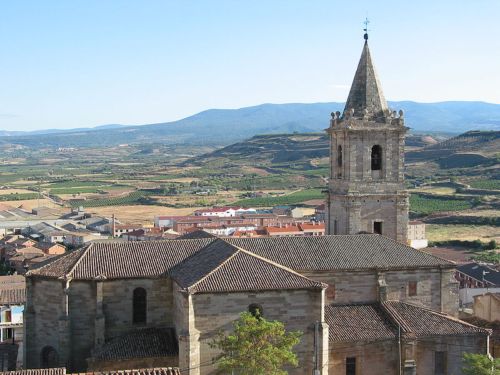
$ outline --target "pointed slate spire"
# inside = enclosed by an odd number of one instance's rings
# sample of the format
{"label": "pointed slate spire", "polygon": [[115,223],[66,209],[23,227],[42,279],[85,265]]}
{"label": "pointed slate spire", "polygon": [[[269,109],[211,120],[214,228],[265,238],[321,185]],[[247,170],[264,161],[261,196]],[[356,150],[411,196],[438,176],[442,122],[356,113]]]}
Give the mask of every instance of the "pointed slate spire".
{"label": "pointed slate spire", "polygon": [[388,106],[383,94],[381,86],[372,61],[367,39],[367,34],[364,35],[365,41],[362,53],[349,94],[345,108],[345,112],[354,109],[354,117],[362,117],[366,115],[370,118],[383,118],[387,114]]}

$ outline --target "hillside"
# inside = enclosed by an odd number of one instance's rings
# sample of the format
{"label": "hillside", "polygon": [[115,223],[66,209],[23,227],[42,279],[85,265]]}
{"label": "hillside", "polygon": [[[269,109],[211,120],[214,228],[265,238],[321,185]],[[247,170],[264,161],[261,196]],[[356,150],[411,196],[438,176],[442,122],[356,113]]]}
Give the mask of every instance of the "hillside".
{"label": "hillside", "polygon": [[[217,150],[216,151],[193,158],[185,162],[185,164],[204,165],[213,163],[218,164],[224,162],[234,165],[286,163],[289,162],[308,161],[315,158],[322,158],[329,157],[329,141],[326,133],[297,133],[292,134],[258,135],[253,137],[245,141],[236,143]],[[434,138],[427,135],[409,135],[406,140],[407,146],[411,146],[416,148],[434,144],[437,142]]]}
{"label": "hillside", "polygon": [[442,168],[457,168],[472,167],[480,165],[486,166],[490,166],[499,162],[500,151],[500,131],[470,131],[442,142],[428,146],[420,150],[408,152],[406,162],[411,163],[425,161],[431,161],[437,163]]}
{"label": "hillside", "polygon": [[[29,133],[7,132],[0,132],[0,144],[13,144],[31,147],[92,147],[159,142],[169,145],[176,144],[186,144],[212,146],[222,146],[247,139],[257,134],[271,134],[301,132],[318,132],[329,126],[330,112],[343,109],[344,103],[314,103],[310,104],[267,104],[237,109],[216,109],[208,110],[174,122],[133,126],[121,126],[117,125],[105,126],[88,129],[48,130]],[[459,102],[419,103],[407,101],[389,103],[392,108],[406,110],[406,123],[413,131],[458,133],[470,130],[481,129],[500,130],[500,105],[480,102]]]}

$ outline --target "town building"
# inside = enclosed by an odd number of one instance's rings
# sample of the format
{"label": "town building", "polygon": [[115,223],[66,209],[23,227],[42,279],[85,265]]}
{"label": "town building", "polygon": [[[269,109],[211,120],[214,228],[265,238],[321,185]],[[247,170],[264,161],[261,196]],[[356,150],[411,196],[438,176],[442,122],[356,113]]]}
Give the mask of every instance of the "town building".
{"label": "town building", "polygon": [[327,131],[330,137],[330,176],[327,200],[328,220],[328,234],[339,234],[378,233],[403,243],[407,242],[409,196],[404,184],[404,149],[405,135],[408,129],[404,124],[404,115],[402,109],[398,113],[390,110],[384,97],[372,60],[368,43],[368,37],[365,33],[365,42],[361,56],[343,113],[337,112],[333,114]]}
{"label": "town building", "polygon": [[0,276],[0,368],[3,370],[14,370],[23,366],[23,315],[26,298],[25,289],[25,280],[24,276],[18,275],[13,275],[9,276]]}
{"label": "town building", "polygon": [[[266,318],[283,321],[288,329],[305,332],[296,350],[300,360],[300,369],[291,369],[290,374],[311,373],[316,367],[321,375],[346,373],[346,366],[367,366],[373,358],[361,343],[377,348],[380,337],[375,335],[358,340],[356,335],[370,334],[375,324],[384,324],[387,355],[390,361],[377,363],[377,372],[388,374],[397,374],[396,331],[404,335],[404,347],[401,356],[401,365],[416,371],[408,374],[427,374],[434,371],[436,358],[459,375],[456,358],[464,352],[486,353],[489,331],[461,322],[454,317],[458,311],[457,285],[453,264],[377,234],[264,238],[218,238],[198,231],[195,239],[136,242],[113,242],[97,243],[65,255],[27,273],[27,303],[25,315],[26,345],[25,357],[27,368],[36,368],[48,364],[67,367],[73,371],[109,369],[115,360],[132,368],[157,358],[153,366],[178,366],[191,375],[213,374],[211,361],[217,353],[208,344],[220,329],[227,329],[243,310],[257,304]],[[141,334],[147,335],[144,342],[155,342],[158,332],[169,340],[162,351],[145,359],[142,347],[122,344],[138,341]],[[362,325],[356,323],[356,313],[338,321],[339,311],[346,307],[356,312],[360,305],[391,315],[385,320],[384,314],[362,319]],[[351,334],[340,343],[338,334],[347,328]],[[129,348],[126,356],[115,351],[119,348]],[[315,344],[318,355],[316,362],[312,362]],[[100,353],[116,353],[109,356]]]}
{"label": "town building", "polygon": [[426,226],[424,222],[418,221],[410,221],[408,225],[408,244],[412,247],[418,249],[422,249],[428,247],[428,241],[426,237]]}

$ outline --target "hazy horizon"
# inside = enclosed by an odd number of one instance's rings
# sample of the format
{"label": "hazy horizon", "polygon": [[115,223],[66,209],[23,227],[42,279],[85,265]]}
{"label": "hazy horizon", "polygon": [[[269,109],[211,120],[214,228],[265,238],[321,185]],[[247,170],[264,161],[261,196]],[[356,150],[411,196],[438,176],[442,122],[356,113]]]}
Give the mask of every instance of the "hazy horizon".
{"label": "hazy horizon", "polygon": [[345,102],[363,44],[362,22],[367,14],[370,21],[370,47],[386,99],[427,103],[454,101],[478,101],[500,104],[500,74],[500,43],[493,29],[500,9],[500,3],[494,0],[473,2],[445,0],[438,2],[426,0],[414,4],[395,1],[372,2],[365,0],[350,4],[323,0],[312,3],[304,0],[265,2],[201,1],[197,2],[149,1],[141,4],[131,0],[102,2],[97,0],[64,2],[32,1],[4,3],[0,7],[0,32],[2,55],[0,63],[0,130],[18,130],[67,129],[116,124],[137,125],[175,121],[209,109],[235,109],[269,103],[275,104]]}

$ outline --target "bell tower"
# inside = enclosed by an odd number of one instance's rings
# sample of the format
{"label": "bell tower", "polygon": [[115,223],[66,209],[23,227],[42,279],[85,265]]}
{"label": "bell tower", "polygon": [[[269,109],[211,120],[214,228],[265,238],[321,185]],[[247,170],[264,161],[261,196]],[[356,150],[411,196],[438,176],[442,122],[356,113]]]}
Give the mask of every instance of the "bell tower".
{"label": "bell tower", "polygon": [[333,113],[327,131],[330,137],[330,177],[327,200],[328,216],[327,230],[329,234],[379,233],[403,243],[407,242],[408,210],[409,204],[408,193],[404,185],[404,153],[405,135],[408,129],[404,124],[404,114],[401,109],[398,113],[389,109],[373,64],[368,44],[368,33],[364,34],[365,41],[360,59],[343,113]]}

